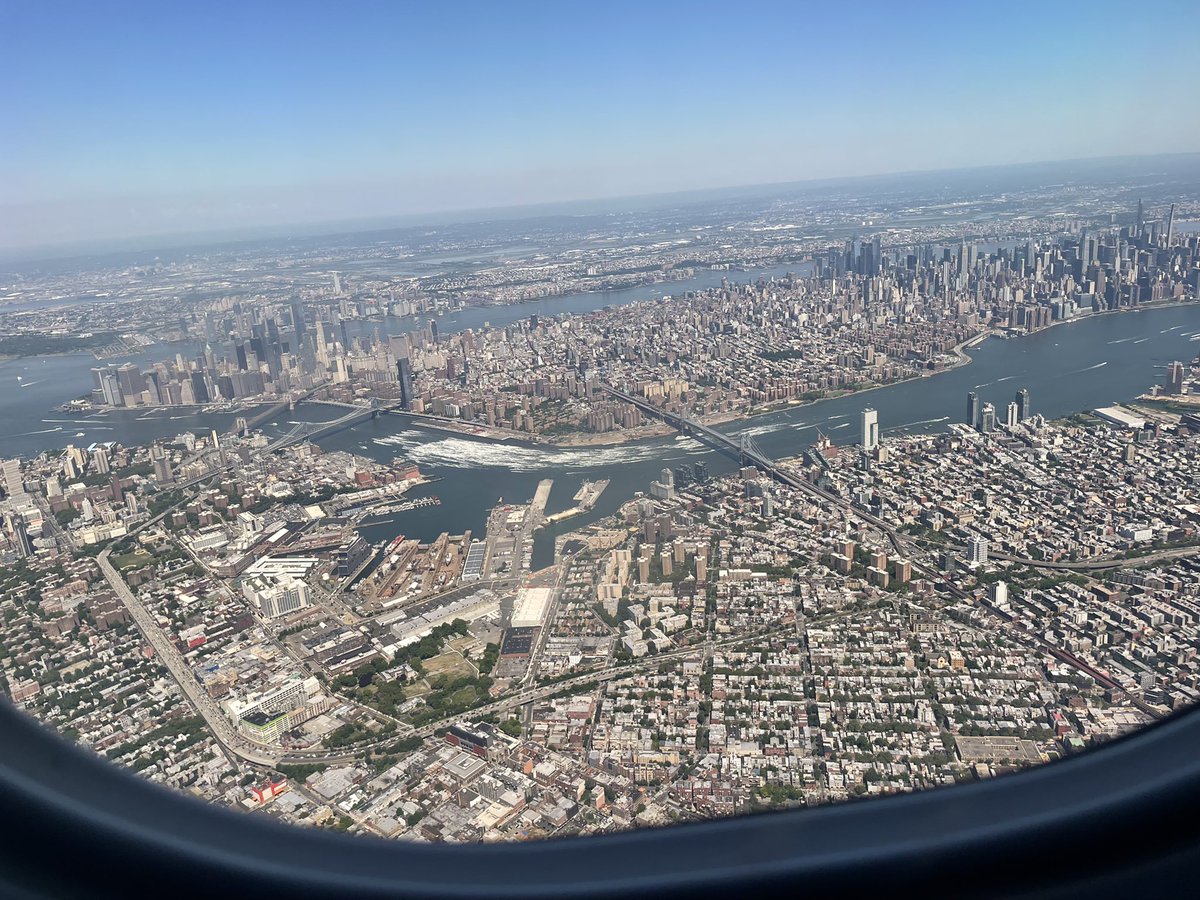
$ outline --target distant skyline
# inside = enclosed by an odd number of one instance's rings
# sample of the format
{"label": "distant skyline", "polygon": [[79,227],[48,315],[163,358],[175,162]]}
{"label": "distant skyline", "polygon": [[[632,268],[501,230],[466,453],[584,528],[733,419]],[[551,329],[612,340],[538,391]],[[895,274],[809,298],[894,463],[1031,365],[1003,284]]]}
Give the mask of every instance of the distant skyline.
{"label": "distant skyline", "polygon": [[0,6],[0,25],[7,37],[0,79],[0,247],[10,251],[76,242],[295,225],[839,177],[1107,156],[1200,151],[1195,44],[1200,8],[1195,2],[1007,4],[1002,7],[955,3],[762,4],[451,4],[436,8],[381,3],[123,4],[10,3]]}

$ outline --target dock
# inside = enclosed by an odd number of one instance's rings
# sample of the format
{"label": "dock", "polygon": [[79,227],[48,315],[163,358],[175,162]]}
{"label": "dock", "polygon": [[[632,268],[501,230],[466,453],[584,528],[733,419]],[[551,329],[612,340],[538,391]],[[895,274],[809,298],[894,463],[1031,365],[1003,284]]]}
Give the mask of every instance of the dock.
{"label": "dock", "polygon": [[540,521],[548,501],[553,484],[553,479],[544,479],[539,482],[533,499],[531,503],[531,509],[534,521]]}
{"label": "dock", "polygon": [[609,480],[600,480],[596,481],[585,481],[574,497],[576,505],[570,508],[554,514],[544,519],[539,527],[556,523],[589,511],[595,506],[604,491],[609,485]]}

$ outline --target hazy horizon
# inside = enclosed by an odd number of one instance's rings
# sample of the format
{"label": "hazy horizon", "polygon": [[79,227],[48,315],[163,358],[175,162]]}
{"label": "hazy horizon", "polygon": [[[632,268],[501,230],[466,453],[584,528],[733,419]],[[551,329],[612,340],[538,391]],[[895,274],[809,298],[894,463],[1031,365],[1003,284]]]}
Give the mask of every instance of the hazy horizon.
{"label": "hazy horizon", "polygon": [[733,184],[686,190],[648,192],[632,195],[579,197],[535,203],[526,203],[476,208],[448,208],[335,219],[265,223],[204,230],[127,235],[50,244],[0,246],[0,261],[7,263],[26,263],[127,252],[147,252],[176,250],[194,246],[232,244],[261,240],[319,237],[336,234],[364,234],[398,228],[449,225],[621,212],[637,207],[660,208],[674,199],[682,203],[700,202],[720,196],[743,197],[759,192],[842,187],[873,180],[931,177],[1025,169],[1053,168],[1076,164],[1086,167],[1145,160],[1181,160],[1193,157],[1200,167],[1200,151],[1193,152],[1107,156],[980,165],[938,169],[872,173],[778,182]]}
{"label": "hazy horizon", "polygon": [[[368,3],[290,5],[284,17],[264,6],[187,8],[140,2],[71,8],[67,28],[56,5],[8,6],[0,14],[10,44],[0,69],[8,89],[0,99],[0,245],[11,252],[91,242],[296,226],[874,175],[1200,150],[1200,121],[1177,90],[1195,78],[1192,47],[1200,6],[1167,1],[1160,16],[1135,15],[1113,2],[1009,5],[999,19],[993,11],[934,1],[914,7],[870,3],[835,9],[769,3],[733,10],[717,6],[608,4],[602,9],[532,4],[517,10],[474,2],[434,11]],[[1157,64],[1102,78],[1095,73],[1097,47],[1130,59],[1152,55]],[[1089,82],[1102,89],[1103,109],[1071,99]]]}

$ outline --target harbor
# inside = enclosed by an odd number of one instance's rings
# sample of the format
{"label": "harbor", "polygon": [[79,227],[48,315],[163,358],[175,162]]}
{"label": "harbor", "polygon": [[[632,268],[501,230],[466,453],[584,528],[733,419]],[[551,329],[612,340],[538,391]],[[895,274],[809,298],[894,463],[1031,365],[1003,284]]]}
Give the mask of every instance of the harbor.
{"label": "harbor", "polygon": [[547,516],[536,528],[541,528],[561,522],[592,510],[611,482],[607,479],[602,479],[595,481],[585,481],[573,498],[576,502],[575,506]]}

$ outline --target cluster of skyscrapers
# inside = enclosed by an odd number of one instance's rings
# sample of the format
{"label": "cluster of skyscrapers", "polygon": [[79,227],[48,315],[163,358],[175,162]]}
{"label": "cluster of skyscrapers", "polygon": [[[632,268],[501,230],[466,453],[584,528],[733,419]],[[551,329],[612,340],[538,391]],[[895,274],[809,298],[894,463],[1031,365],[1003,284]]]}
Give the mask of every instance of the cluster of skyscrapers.
{"label": "cluster of skyscrapers", "polygon": [[[995,406],[991,403],[980,403],[980,398],[974,390],[967,394],[967,407],[965,423],[983,433],[996,431],[999,423]],[[862,410],[860,417],[860,447],[867,452],[876,451],[880,446],[880,429],[877,409],[868,407]],[[1016,393],[1013,400],[1007,406],[1003,423],[1008,427],[1012,427],[1029,418],[1032,414],[1029,389],[1021,388]]]}
{"label": "cluster of skyscrapers", "polygon": [[[995,406],[989,402],[981,403],[977,392],[972,391],[967,394],[967,407],[965,423],[984,433],[995,431],[999,423]],[[1013,401],[1008,404],[1005,412],[1004,425],[1012,427],[1030,417],[1032,413],[1028,388],[1021,388],[1016,393]]]}
{"label": "cluster of skyscrapers", "polygon": [[[409,338],[390,338],[386,341],[350,338],[344,319],[339,318],[338,303],[307,306],[298,302],[268,307],[250,307],[234,301],[228,310],[211,311],[183,326],[184,330],[203,331],[204,349],[190,360],[180,353],[172,360],[163,360],[144,370],[133,362],[93,368],[92,403],[112,407],[132,407],[203,404],[269,395],[279,396],[293,390],[305,390],[327,382],[347,383],[353,375],[358,381],[396,383],[406,408],[414,397]],[[415,339],[437,342],[435,322]]]}

